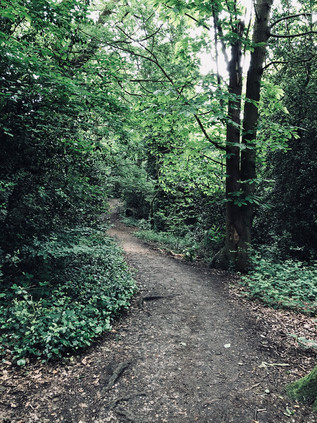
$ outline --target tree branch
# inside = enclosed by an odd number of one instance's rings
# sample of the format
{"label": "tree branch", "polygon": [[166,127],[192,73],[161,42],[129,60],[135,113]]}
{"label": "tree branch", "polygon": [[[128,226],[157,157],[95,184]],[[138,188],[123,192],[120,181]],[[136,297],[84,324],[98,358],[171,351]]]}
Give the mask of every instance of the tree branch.
{"label": "tree branch", "polygon": [[210,138],[207,132],[200,119],[197,115],[198,114],[194,114],[194,116],[201,130],[208,141],[215,146],[220,149],[224,151],[227,151],[226,147],[218,143]]}
{"label": "tree branch", "polygon": [[217,78],[217,82],[219,88],[221,84],[221,80],[219,66],[219,61],[218,46],[218,42],[217,23],[217,19],[214,6],[213,8],[212,6],[213,19],[214,23],[214,40],[215,44],[216,60]]}
{"label": "tree branch", "polygon": [[[155,64],[160,70],[165,77],[171,84],[175,89],[177,93],[181,96],[181,90],[175,86],[175,84],[173,80],[163,67],[159,62],[156,56],[150,49],[143,45],[140,41],[136,41],[150,56],[146,56],[129,49],[121,47],[117,47],[118,49],[129,53],[137,57],[139,57],[149,61]],[[203,124],[197,114],[194,114],[194,117],[207,140],[217,148],[224,151],[227,151],[226,147],[215,141],[211,139],[206,130]],[[117,26],[120,31],[128,38],[134,41],[123,29]],[[228,59],[225,51],[224,54],[227,61]],[[222,35],[222,29],[220,26],[220,31]],[[222,42],[224,50],[226,48]]]}
{"label": "tree branch", "polygon": [[192,16],[187,13],[185,13],[185,16],[189,17],[191,19],[197,23],[205,28],[205,29],[210,30],[210,27],[207,25],[203,23],[202,23],[198,20]]}
{"label": "tree branch", "polygon": [[286,35],[273,34],[269,32],[269,36],[271,37],[278,38],[285,38],[290,39],[298,37],[303,36],[314,34],[317,34],[317,31],[307,31],[307,32],[296,34],[284,34]]}
{"label": "tree branch", "polygon": [[[173,87],[175,87],[174,81],[173,80],[168,74],[165,70],[160,64],[155,54],[150,50],[147,47],[143,46],[140,44],[154,59],[151,59],[153,63],[157,64],[156,65],[161,71],[165,77],[166,77]],[[179,94],[179,91],[176,87],[176,90]]]}
{"label": "tree branch", "polygon": [[310,61],[315,57],[317,56],[313,55],[311,57],[304,59],[293,61],[294,60],[284,61],[273,61],[264,66],[263,69],[264,70],[270,66],[273,65],[278,64],[282,64],[305,63]]}
{"label": "tree branch", "polygon": [[[218,32],[221,43],[221,47],[222,53],[225,59],[226,64],[227,66],[229,65],[229,61],[227,53],[225,44],[223,40],[223,32],[221,24],[219,23],[218,16],[214,7],[214,6],[212,7],[213,11],[213,15],[214,25]],[[217,46],[216,47],[217,49]]]}
{"label": "tree branch", "polygon": [[203,157],[213,162],[222,166],[223,168],[225,165],[225,164],[208,156],[206,154],[200,153],[202,157]]}
{"label": "tree branch", "polygon": [[140,42],[143,42],[155,36],[161,29],[163,25],[163,23],[156,31],[151,34],[140,40]]}
{"label": "tree branch", "polygon": [[283,17],[280,18],[275,21],[270,25],[270,29],[274,27],[275,25],[284,20],[285,20],[302,16],[308,17],[306,16],[312,16],[312,13],[300,13],[298,14],[290,15]]}
{"label": "tree branch", "polygon": [[[225,0],[225,1],[229,15],[230,24],[231,28],[231,29],[234,33],[234,28],[232,16],[232,10],[231,12],[230,7],[228,3],[228,0]],[[235,20],[237,20],[237,18],[235,15]]]}
{"label": "tree branch", "polygon": [[140,54],[134,52],[128,51],[129,53],[143,58],[150,61],[155,64],[160,69],[163,74],[174,87],[174,82],[170,76],[167,73],[163,67],[159,63],[157,58],[152,51],[143,45],[142,45],[140,41],[135,40],[121,28],[118,25],[117,27],[126,37],[134,42],[137,42],[145,51],[151,55],[154,59],[150,57],[144,56]]}
{"label": "tree branch", "polygon": [[[186,16],[197,23],[204,27],[205,29],[210,30],[211,28],[207,25],[206,24],[201,22],[197,19],[195,18],[191,15],[186,12],[183,14]],[[172,7],[165,4],[165,7],[169,9],[173,9]]]}
{"label": "tree branch", "polygon": [[162,79],[160,80],[161,79],[156,80],[152,79],[129,79],[130,82],[136,82],[141,83],[141,82],[158,83],[163,83],[167,81]]}
{"label": "tree branch", "polygon": [[124,88],[122,83],[121,82],[118,78],[114,78],[116,79],[118,84],[124,93],[125,93],[130,96],[139,97],[143,98],[144,96],[144,95],[133,93],[132,93],[128,91]]}
{"label": "tree branch", "polygon": [[135,39],[124,31],[119,25],[116,25],[117,28],[129,39],[133,42],[140,43],[145,41],[155,36],[161,29],[163,25],[163,23],[158,29],[151,34],[147,36],[140,40]]}

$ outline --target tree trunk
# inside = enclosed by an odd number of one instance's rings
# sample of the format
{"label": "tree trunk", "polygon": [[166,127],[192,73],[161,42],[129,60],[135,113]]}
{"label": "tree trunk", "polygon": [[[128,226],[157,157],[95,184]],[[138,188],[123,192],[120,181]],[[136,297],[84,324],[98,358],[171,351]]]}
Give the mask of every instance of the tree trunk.
{"label": "tree trunk", "polygon": [[237,30],[238,40],[232,47],[231,56],[231,60],[229,64],[229,93],[228,116],[229,120],[227,125],[226,140],[227,153],[226,162],[226,170],[227,174],[226,183],[226,231],[225,258],[227,261],[227,267],[233,266],[238,252],[238,248],[241,230],[241,222],[239,212],[239,208],[235,203],[234,193],[239,192],[240,170],[240,149],[239,145],[240,141],[241,107],[242,81],[241,54],[241,38],[243,31],[243,24],[239,23]]}
{"label": "tree trunk", "polygon": [[244,27],[243,23],[239,22],[236,28],[237,40],[231,47],[231,58],[228,69],[229,73],[229,87],[228,118],[226,138],[226,171],[227,175],[226,180],[226,237],[225,246],[213,259],[211,266],[218,267],[227,269],[235,266],[236,258],[238,253],[240,236],[242,230],[241,219],[239,208],[235,203],[235,193],[239,192],[240,188],[240,146],[239,148],[240,138],[241,110],[242,78],[241,57],[241,39]]}
{"label": "tree trunk", "polygon": [[[251,61],[247,77],[246,100],[244,106],[244,114],[242,142],[246,148],[240,149],[239,145],[240,139],[240,124],[241,102],[238,97],[241,96],[242,80],[242,74],[240,65],[241,47],[241,41],[237,41],[232,47],[232,54],[229,69],[230,82],[229,87],[230,100],[228,110],[229,121],[227,125],[227,161],[226,198],[227,202],[226,209],[226,236],[225,247],[215,257],[212,262],[213,266],[225,268],[233,268],[240,271],[246,271],[249,266],[249,250],[251,242],[251,233],[253,212],[252,199],[254,192],[254,181],[256,177],[256,134],[258,119],[258,108],[257,103],[260,97],[261,81],[266,50],[266,43],[269,37],[268,22],[273,0],[257,0],[255,7],[256,17],[253,33],[253,40],[254,50],[251,55]],[[241,38],[243,31],[243,24],[239,23],[237,34]],[[236,100],[231,99],[232,94],[237,95]],[[239,199],[245,204],[238,206]]]}
{"label": "tree trunk", "polygon": [[313,404],[314,411],[317,411],[317,365],[309,374],[299,380],[294,382],[287,387],[287,391],[290,397],[295,400],[310,404]]}
{"label": "tree trunk", "polygon": [[213,259],[211,265],[214,267],[226,268],[235,267],[236,256],[238,254],[240,235],[242,229],[241,224],[241,217],[239,212],[239,208],[235,203],[235,194],[239,192],[240,188],[240,146],[239,148],[240,138],[241,110],[242,78],[241,57],[241,39],[244,27],[243,22],[238,22],[236,29],[237,39],[231,48],[231,59],[228,66],[229,76],[229,85],[228,90],[229,94],[228,111],[228,120],[226,134],[226,208],[226,237],[225,246]]}
{"label": "tree trunk", "polygon": [[266,46],[269,36],[269,29],[268,25],[271,8],[274,0],[258,0],[255,5],[256,15],[256,19],[253,32],[253,42],[254,50],[251,55],[251,59],[247,77],[246,94],[246,99],[244,107],[244,115],[242,139],[242,144],[247,148],[243,148],[241,152],[241,177],[243,196],[247,204],[241,208],[241,217],[243,229],[243,233],[241,239],[245,256],[243,260],[243,267],[248,267],[248,252],[251,242],[251,234],[253,214],[253,198],[255,189],[256,169],[256,139],[258,119],[258,103],[260,98],[261,82],[266,51]]}

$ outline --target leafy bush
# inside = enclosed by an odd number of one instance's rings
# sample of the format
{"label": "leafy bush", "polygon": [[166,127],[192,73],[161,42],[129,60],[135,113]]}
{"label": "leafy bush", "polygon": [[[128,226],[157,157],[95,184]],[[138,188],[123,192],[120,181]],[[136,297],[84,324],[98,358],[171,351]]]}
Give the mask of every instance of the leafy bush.
{"label": "leafy bush", "polygon": [[241,282],[245,287],[247,292],[247,296],[254,299],[258,299],[267,304],[276,308],[286,308],[309,314],[315,314],[317,310],[317,262],[308,266],[301,262],[297,261],[289,260],[279,263],[275,263],[267,259],[256,257],[254,270],[247,275],[241,278]]}
{"label": "leafy bush", "polygon": [[[27,356],[37,357],[46,360],[61,356],[69,351],[88,346],[103,332],[111,329],[111,319],[123,308],[127,307],[136,287],[128,271],[120,251],[113,242],[102,233],[88,228],[81,228],[51,238],[45,242],[35,244],[32,251],[28,251],[29,256],[33,255],[33,260],[41,264],[38,271],[33,274],[25,273],[0,294],[0,355],[8,356],[22,366]],[[45,275],[46,279],[40,280]]]}
{"label": "leafy bush", "polygon": [[[1,78],[0,127],[1,146],[0,154],[0,354],[24,364],[27,356],[40,357],[47,360],[90,344],[101,332],[110,328],[111,319],[121,308],[126,306],[135,288],[119,251],[104,234],[82,227],[96,223],[101,215],[107,211],[105,200],[111,187],[109,179],[114,138],[121,140],[126,133],[124,127],[128,122],[127,110],[117,95],[115,88],[107,89],[110,80],[96,82],[104,71],[110,77],[112,65],[118,67],[96,45],[92,46],[90,33],[97,28],[88,10],[88,3],[71,0],[66,2],[5,0],[1,2],[0,62]],[[87,35],[78,32],[79,25],[86,28]]]}

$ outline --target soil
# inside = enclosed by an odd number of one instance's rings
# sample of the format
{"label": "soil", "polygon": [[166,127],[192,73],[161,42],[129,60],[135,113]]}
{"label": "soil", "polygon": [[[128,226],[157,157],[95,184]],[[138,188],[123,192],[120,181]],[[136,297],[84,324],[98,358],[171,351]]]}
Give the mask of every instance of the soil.
{"label": "soil", "polygon": [[82,423],[126,422],[141,423],[208,423],[274,423],[293,422],[312,423],[317,421],[310,407],[290,402],[284,391],[285,385],[303,375],[315,365],[314,351],[301,348],[287,332],[297,325],[311,332],[315,330],[315,322],[311,319],[288,312],[277,312],[242,299],[234,278],[231,274],[188,263],[161,252],[134,237],[133,230],[116,220],[109,233],[121,243],[129,265],[139,286],[139,292],[133,300],[131,308],[114,323],[112,332],[106,335],[90,349],[62,363],[31,364],[25,369],[19,370],[3,362],[0,389],[0,422],[5,423],[53,422]]}

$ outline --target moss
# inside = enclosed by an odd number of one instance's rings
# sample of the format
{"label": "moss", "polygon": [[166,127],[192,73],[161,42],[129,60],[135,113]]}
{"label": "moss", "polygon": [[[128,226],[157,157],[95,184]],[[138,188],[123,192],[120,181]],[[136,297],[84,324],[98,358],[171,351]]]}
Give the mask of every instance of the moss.
{"label": "moss", "polygon": [[309,374],[302,378],[297,381],[293,382],[292,384],[288,385],[287,390],[288,395],[293,399],[304,403],[313,404],[313,410],[317,412],[317,365]]}

